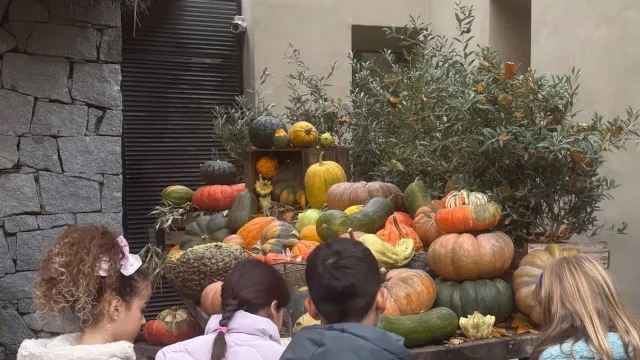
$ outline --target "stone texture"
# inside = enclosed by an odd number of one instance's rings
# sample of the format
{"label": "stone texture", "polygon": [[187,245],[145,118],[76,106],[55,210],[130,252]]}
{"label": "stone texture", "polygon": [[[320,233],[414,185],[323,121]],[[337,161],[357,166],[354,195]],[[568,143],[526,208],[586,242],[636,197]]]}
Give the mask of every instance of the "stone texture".
{"label": "stone texture", "polygon": [[10,274],[15,273],[15,268],[11,254],[3,233],[0,228],[0,276],[4,276],[6,274]]}
{"label": "stone texture", "polygon": [[18,302],[18,309],[19,313],[24,314],[31,313],[35,311],[33,299],[29,298],[27,299],[19,299]]}
{"label": "stone texture", "polygon": [[5,218],[4,229],[9,233],[13,234],[26,231],[37,230],[38,228],[38,224],[36,216],[30,215],[19,215]]}
{"label": "stone texture", "polygon": [[123,115],[121,111],[107,110],[101,123],[100,128],[98,134],[103,135],[120,136],[122,135]]}
{"label": "stone texture", "polygon": [[5,24],[5,29],[10,33],[16,37],[16,38],[25,40],[28,39],[35,25],[35,22],[20,22],[12,21]]}
{"label": "stone texture", "polygon": [[40,191],[44,212],[48,214],[55,214],[75,212],[88,212],[100,210],[100,193],[99,184],[95,182],[83,179],[56,174],[39,172]]}
{"label": "stone texture", "polygon": [[104,117],[105,112],[98,109],[93,108],[89,108],[88,120],[87,129],[88,134],[95,135],[98,131],[98,125],[99,121]]}
{"label": "stone texture", "polygon": [[11,5],[9,7],[9,21],[23,21],[46,22],[49,18],[49,14],[45,4],[47,3],[38,0],[21,0],[17,1],[11,1]]}
{"label": "stone texture", "polygon": [[0,324],[3,324],[0,327],[0,345],[6,346],[13,345],[18,345],[22,343],[23,340],[35,338],[35,334],[28,328],[16,310],[8,306],[4,305],[0,307]]}
{"label": "stone texture", "polygon": [[102,35],[100,46],[100,60],[110,62],[116,62],[120,63],[122,60],[122,33],[121,28],[112,28],[103,30]]}
{"label": "stone texture", "polygon": [[69,319],[65,321],[56,320],[56,321],[40,319],[34,314],[28,314],[23,317],[24,321],[29,328],[36,331],[44,331],[50,333],[64,334],[67,333],[73,333],[81,331],[81,327],[72,325],[72,321]]}
{"label": "stone texture", "polygon": [[41,215],[37,217],[37,221],[40,229],[44,230],[49,229],[55,227],[70,225],[75,224],[75,214],[56,214],[54,215]]}
{"label": "stone texture", "polygon": [[0,19],[2,19],[4,15],[6,10],[7,10],[10,0],[0,0]]}
{"label": "stone texture", "polygon": [[37,172],[37,170],[26,166],[22,166],[21,168],[20,166],[20,173],[23,174],[33,174]]}
{"label": "stone texture", "polygon": [[119,65],[111,64],[79,63],[74,65],[73,85],[71,91],[73,99],[79,100],[102,107],[118,110],[122,110],[122,96],[120,87],[121,79],[121,71]]}
{"label": "stone texture", "polygon": [[14,274],[10,274],[0,278],[0,300],[15,300],[33,297],[33,288],[36,277],[36,271],[26,271],[24,272],[18,272]]}
{"label": "stone texture", "polygon": [[8,235],[7,237],[6,235],[6,240],[9,250],[11,256],[14,261],[16,258],[16,249],[17,245],[16,240],[17,240],[15,235]]}
{"label": "stone texture", "polygon": [[106,227],[118,235],[123,234],[122,221],[122,213],[78,213],[76,216],[76,220],[78,225],[102,225]]}
{"label": "stone texture", "polygon": [[56,238],[66,230],[65,226],[57,228],[28,232],[22,232],[17,235],[17,260],[16,269],[20,271],[37,270],[48,248],[52,245]]}
{"label": "stone texture", "polygon": [[0,55],[1,55],[10,50],[11,50],[17,46],[17,44],[16,40],[13,35],[12,35],[8,32],[2,28],[0,28]]}
{"label": "stone texture", "polygon": [[0,135],[0,169],[5,169],[12,168],[17,162],[19,157],[18,148],[18,138],[10,136],[4,136]]}
{"label": "stone texture", "polygon": [[97,49],[96,44],[98,40],[98,34],[93,28],[86,26],[85,27],[53,24],[48,23],[46,24],[36,24],[28,41],[26,50],[30,53],[37,54],[87,60],[97,60]]}
{"label": "stone texture", "polygon": [[104,175],[104,184],[102,188],[102,212],[122,212],[122,184],[123,186],[122,176],[118,176]]}
{"label": "stone texture", "polygon": [[[33,111],[34,98],[32,97],[23,95],[16,92],[4,89],[0,89],[0,135],[21,135],[29,132],[31,119]],[[3,75],[6,67],[3,64],[2,71]],[[13,54],[9,54],[4,57],[8,57]]]}
{"label": "stone texture", "polygon": [[5,175],[0,175],[0,217],[4,217],[8,215],[32,212],[40,212],[40,206],[35,180],[33,175],[23,174],[9,174]]}
{"label": "stone texture", "polygon": [[70,105],[38,101],[35,109],[30,131],[32,135],[69,136],[84,136],[87,125],[88,108],[83,105]]}
{"label": "stone texture", "polygon": [[70,1],[66,0],[49,0],[49,6],[52,17],[59,17],[59,18],[89,23],[96,25],[110,26],[117,27],[121,26],[121,14],[119,4],[118,2],[106,1],[98,1],[90,7],[71,7],[67,5]]}
{"label": "stone texture", "polygon": [[9,53],[4,55],[2,70],[2,82],[4,87],[41,98],[46,98],[69,103],[71,100],[67,86],[69,71],[69,63],[66,59],[23,54]]}
{"label": "stone texture", "polygon": [[23,137],[20,142],[20,164],[34,168],[39,170],[43,170],[61,173],[62,171],[58,155],[58,148],[56,140],[50,137],[35,136],[33,137]]}
{"label": "stone texture", "polygon": [[69,176],[79,178],[85,179],[93,181],[100,183],[102,183],[104,179],[103,180],[103,175],[100,174],[86,173],[64,172],[65,176]]}
{"label": "stone texture", "polygon": [[91,136],[93,137],[76,137],[62,138],[58,139],[58,143],[63,165],[64,171],[77,172],[99,173],[112,174],[120,174],[122,170],[121,147],[121,138],[109,137]]}

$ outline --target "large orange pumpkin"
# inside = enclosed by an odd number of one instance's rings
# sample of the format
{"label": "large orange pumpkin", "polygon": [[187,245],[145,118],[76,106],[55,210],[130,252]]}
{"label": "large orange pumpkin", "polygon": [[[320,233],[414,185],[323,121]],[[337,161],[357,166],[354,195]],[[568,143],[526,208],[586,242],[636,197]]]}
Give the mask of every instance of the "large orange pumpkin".
{"label": "large orange pumpkin", "polygon": [[221,313],[222,305],[221,293],[222,289],[223,282],[216,282],[207,286],[201,295],[201,299],[200,303],[201,307],[206,314],[210,316]]}
{"label": "large orange pumpkin", "polygon": [[233,185],[208,185],[200,187],[194,194],[192,200],[193,205],[202,211],[213,212],[219,212],[231,209],[235,199],[241,192],[245,190],[245,183]]}
{"label": "large orange pumpkin", "polygon": [[406,225],[410,227],[413,227],[413,218],[408,214],[404,212],[396,211],[395,211],[393,215],[388,217],[384,227],[391,226],[393,226],[394,223],[393,220],[394,215],[398,223],[402,225]]}
{"label": "large orange pumpkin", "polygon": [[173,308],[162,311],[155,320],[148,321],[143,328],[143,335],[148,342],[157,345],[168,345],[187,340],[197,335],[198,331],[197,323],[191,318],[189,312],[185,309],[180,309],[176,307],[171,307]]}
{"label": "large orange pumpkin", "polygon": [[557,244],[552,244],[547,246],[544,250],[534,250],[528,254],[520,261],[518,269],[513,273],[513,287],[516,297],[516,305],[519,311],[530,317],[535,323],[540,324],[542,321],[542,312],[540,307],[534,296],[534,290],[539,281],[544,270],[552,263],[559,258],[578,254],[578,250],[574,248],[569,248],[561,249]]}
{"label": "large orange pumpkin", "polygon": [[423,244],[424,249],[428,249],[431,244],[438,238],[446,233],[439,228],[435,222],[436,212],[442,208],[442,201],[436,200],[438,201],[433,201],[427,206],[421,208],[416,212],[416,216],[414,220],[413,225]]}
{"label": "large orange pumpkin", "polygon": [[[401,223],[396,215],[391,215],[387,221],[385,227],[376,234],[381,240],[395,246],[402,238],[409,238],[413,240],[414,244],[414,251],[418,252],[423,250],[423,244],[419,236],[411,225],[407,225],[407,221],[406,219]],[[405,214],[406,216],[410,218],[409,216]]]}
{"label": "large orange pumpkin", "polygon": [[241,228],[237,233],[245,242],[244,249],[251,250],[254,245],[261,239],[265,228],[270,224],[276,221],[276,219],[272,217],[259,217],[250,221]]}
{"label": "large orange pumpkin", "polygon": [[495,278],[503,274],[510,267],[514,254],[514,247],[512,239],[503,232],[493,232],[478,235],[477,237],[467,233],[461,234],[447,234],[440,237],[430,245],[428,255],[428,265],[442,280],[461,281]]}
{"label": "large orange pumpkin", "polygon": [[433,279],[425,272],[421,270],[405,269],[396,269],[388,272],[383,286],[388,292],[387,304],[384,314],[392,316],[398,316],[418,314],[431,308],[436,298],[436,288]]}
{"label": "large orange pumpkin", "polygon": [[482,231],[491,229],[497,225],[501,219],[501,208],[496,202],[490,202],[489,203],[476,205],[464,205],[452,208],[441,209],[437,211],[435,219],[437,225],[439,229],[447,233],[457,233]]}
{"label": "large orange pumpkin", "polygon": [[316,145],[318,138],[318,133],[316,128],[311,124],[307,122],[303,121],[298,122],[294,123],[289,131],[289,139],[292,145],[295,147],[307,148]]}
{"label": "large orange pumpkin", "polygon": [[300,240],[312,241],[318,243],[322,242],[322,241],[317,233],[316,229],[316,225],[310,225],[305,227],[304,227],[300,233]]}

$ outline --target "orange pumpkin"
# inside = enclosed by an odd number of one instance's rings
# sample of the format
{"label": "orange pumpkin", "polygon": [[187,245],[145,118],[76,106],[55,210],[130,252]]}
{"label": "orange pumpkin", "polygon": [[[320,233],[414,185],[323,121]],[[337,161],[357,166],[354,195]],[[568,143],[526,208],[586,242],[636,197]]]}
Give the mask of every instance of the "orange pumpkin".
{"label": "orange pumpkin", "polygon": [[300,240],[293,247],[291,251],[292,258],[297,259],[295,258],[301,257],[304,262],[309,255],[320,243],[314,241]]}
{"label": "orange pumpkin", "polygon": [[261,237],[263,243],[269,240],[274,239],[283,239],[298,238],[299,236],[293,225],[287,222],[283,221],[274,221],[265,227],[262,234],[262,239]]}
{"label": "orange pumpkin", "polygon": [[387,221],[385,227],[376,234],[381,240],[395,246],[402,238],[409,238],[413,240],[414,244],[414,251],[418,252],[423,250],[423,244],[419,236],[412,226],[406,224],[406,219],[404,223],[400,223],[396,215],[392,215]]}
{"label": "orange pumpkin", "polygon": [[447,233],[477,232],[491,229],[497,225],[501,219],[501,208],[496,202],[490,202],[486,204],[472,205],[463,205],[458,207],[441,209],[437,211],[435,220],[439,229]]}
{"label": "orange pumpkin", "polygon": [[416,212],[416,216],[413,223],[415,229],[423,244],[423,249],[428,249],[431,244],[439,237],[447,233],[441,230],[440,230],[435,221],[436,213],[438,210],[442,208],[442,201],[438,200],[430,202],[430,204],[421,208]]}
{"label": "orange pumpkin", "polygon": [[512,239],[503,232],[482,233],[476,237],[468,233],[460,234],[446,234],[434,241],[429,248],[428,263],[433,272],[444,280],[458,281],[459,282],[468,280],[489,279],[502,275],[510,266],[514,255],[514,247]]}
{"label": "orange pumpkin", "polygon": [[396,211],[393,215],[388,218],[385,224],[385,227],[389,226],[393,226],[393,216],[395,216],[399,224],[404,225],[411,227],[413,227],[413,218],[408,214],[404,212]]}
{"label": "orange pumpkin", "polygon": [[281,254],[270,253],[264,256],[264,262],[270,265],[273,265],[285,263],[289,261],[286,256],[287,255]]}
{"label": "orange pumpkin", "polygon": [[262,156],[256,163],[256,171],[265,178],[268,179],[272,178],[278,171],[279,166],[279,162],[275,157],[271,156]]}
{"label": "orange pumpkin", "polygon": [[208,185],[200,187],[193,195],[192,204],[200,210],[210,212],[219,212],[231,209],[236,197],[245,190],[245,183],[233,185]]}
{"label": "orange pumpkin", "polygon": [[318,133],[316,128],[311,124],[307,122],[303,121],[298,122],[294,123],[289,131],[289,138],[292,145],[296,147],[307,148],[316,145],[318,138]]}
{"label": "orange pumpkin", "polygon": [[169,253],[176,251],[180,251],[180,245],[176,245],[171,248],[170,249],[168,252]]}
{"label": "orange pumpkin", "polygon": [[210,316],[221,313],[222,303],[221,295],[223,282],[216,282],[207,286],[201,295],[201,299],[200,303],[201,307],[206,314]]}
{"label": "orange pumpkin", "polygon": [[148,342],[157,345],[168,345],[187,340],[197,335],[198,331],[198,325],[190,316],[189,312],[185,309],[180,309],[176,307],[171,307],[173,308],[162,311],[155,320],[148,321],[143,328],[143,335]]}
{"label": "orange pumpkin", "polygon": [[223,241],[223,243],[230,244],[238,245],[244,248],[246,244],[245,243],[244,239],[241,236],[232,234],[232,235],[227,236]]}
{"label": "orange pumpkin", "polygon": [[244,249],[251,250],[254,245],[261,239],[265,228],[270,224],[276,221],[276,219],[272,217],[258,217],[253,219],[243,226],[237,233],[245,242]]}
{"label": "orange pumpkin", "polygon": [[405,269],[397,269],[387,272],[385,281],[382,286],[387,290],[388,294],[386,308],[384,314],[392,316],[400,316],[417,314],[430,309],[434,302],[436,297],[436,288],[433,279],[425,272],[421,270]]}
{"label": "orange pumpkin", "polygon": [[318,243],[321,243],[322,241],[317,233],[316,229],[316,225],[309,225],[302,229],[300,233],[300,240],[310,241]]}

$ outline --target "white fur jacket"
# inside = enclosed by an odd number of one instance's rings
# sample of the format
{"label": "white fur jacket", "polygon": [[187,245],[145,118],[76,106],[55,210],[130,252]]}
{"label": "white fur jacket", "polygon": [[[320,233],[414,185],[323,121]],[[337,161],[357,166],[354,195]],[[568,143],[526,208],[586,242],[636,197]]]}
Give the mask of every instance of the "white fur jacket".
{"label": "white fur jacket", "polygon": [[17,357],[18,360],[123,360],[136,360],[133,344],[124,341],[101,345],[79,345],[81,334],[69,334],[50,339],[26,340],[20,346]]}

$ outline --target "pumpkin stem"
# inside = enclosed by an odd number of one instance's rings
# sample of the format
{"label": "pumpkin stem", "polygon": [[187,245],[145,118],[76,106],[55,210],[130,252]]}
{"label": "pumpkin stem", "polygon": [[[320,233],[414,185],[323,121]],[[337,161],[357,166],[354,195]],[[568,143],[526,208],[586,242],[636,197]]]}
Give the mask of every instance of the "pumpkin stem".
{"label": "pumpkin stem", "polygon": [[420,180],[420,177],[417,177],[414,181],[414,183]]}
{"label": "pumpkin stem", "polygon": [[321,152],[319,158],[319,162],[318,162],[321,167],[323,165],[324,157],[324,152]]}
{"label": "pumpkin stem", "polygon": [[401,238],[406,238],[406,237],[403,233],[395,215],[392,215],[394,225],[399,234],[400,234]]}
{"label": "pumpkin stem", "polygon": [[357,241],[356,239],[352,228],[349,228],[348,231],[349,235],[351,239],[352,240]]}

